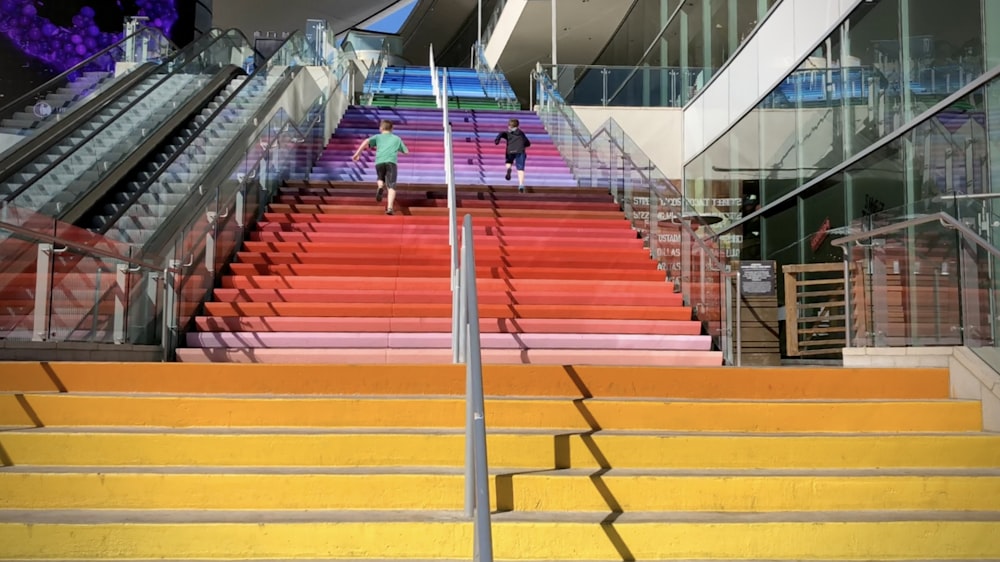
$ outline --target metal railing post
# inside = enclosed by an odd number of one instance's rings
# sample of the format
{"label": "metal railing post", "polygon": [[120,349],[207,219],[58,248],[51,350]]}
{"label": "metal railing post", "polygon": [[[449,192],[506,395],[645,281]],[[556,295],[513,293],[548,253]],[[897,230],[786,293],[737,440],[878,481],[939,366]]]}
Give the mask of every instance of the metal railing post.
{"label": "metal railing post", "polygon": [[721,280],[723,284],[723,301],[726,308],[725,313],[725,322],[723,328],[725,350],[723,350],[724,360],[731,365],[735,365],[735,335],[733,315],[735,314],[733,307],[733,278],[722,271]]}
{"label": "metal railing post", "polygon": [[[850,266],[851,260],[850,247],[850,243],[846,243],[843,248],[844,254],[844,270],[845,292],[845,347],[848,348],[852,347],[853,336],[852,333],[852,301],[851,297],[852,290],[851,285]],[[935,318],[939,320],[941,315],[936,315]]]}
{"label": "metal railing post", "polygon": [[54,247],[51,243],[38,244],[34,301],[33,335],[31,341],[45,341],[49,338],[51,292],[52,262]]}
{"label": "metal railing post", "polygon": [[167,268],[163,271],[163,289],[164,293],[163,300],[163,322],[161,347],[164,355],[163,360],[168,361],[178,337],[177,311],[178,299],[176,280],[176,273],[182,265],[181,260],[169,259]]}
{"label": "metal railing post", "polygon": [[[130,270],[129,265],[124,263],[119,263],[116,267],[116,274],[114,296],[113,337],[114,344],[123,344],[126,340],[126,302],[128,291],[128,282]],[[95,316],[99,314],[99,308],[95,308],[94,312]]]}
{"label": "metal railing post", "polygon": [[445,67],[442,71],[441,83],[442,111],[442,129],[444,133],[443,143],[445,156],[444,163],[447,188],[447,201],[448,205],[451,288],[452,292],[452,355],[453,363],[460,362],[461,335],[460,310],[464,305],[460,298],[459,259],[457,224],[457,201],[454,178],[454,160],[450,121],[446,90],[448,75]]}
{"label": "metal railing post", "polygon": [[735,331],[736,349],[735,358],[737,367],[742,366],[742,326],[741,317],[742,301],[741,274],[738,270],[735,273],[735,280],[736,284],[735,293],[736,298],[735,319]]}

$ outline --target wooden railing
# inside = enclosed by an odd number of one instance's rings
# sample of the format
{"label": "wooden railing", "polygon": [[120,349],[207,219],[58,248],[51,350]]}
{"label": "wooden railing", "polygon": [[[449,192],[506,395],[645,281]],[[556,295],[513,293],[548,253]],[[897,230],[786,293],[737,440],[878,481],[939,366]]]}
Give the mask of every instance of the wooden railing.
{"label": "wooden railing", "polygon": [[[821,263],[816,264],[786,265],[782,267],[785,291],[786,337],[786,353],[788,357],[839,356],[843,347],[847,345],[847,334],[844,263]],[[858,301],[852,296],[851,308],[857,310]]]}

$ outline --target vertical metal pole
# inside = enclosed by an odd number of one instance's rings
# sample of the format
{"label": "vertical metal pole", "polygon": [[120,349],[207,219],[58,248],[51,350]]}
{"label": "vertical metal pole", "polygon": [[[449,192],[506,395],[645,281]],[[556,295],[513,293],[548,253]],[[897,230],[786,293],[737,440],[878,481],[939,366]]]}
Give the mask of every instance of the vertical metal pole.
{"label": "vertical metal pole", "polygon": [[[464,273],[468,266],[463,259],[457,274],[459,287],[459,297],[458,320],[459,331],[458,340],[458,355],[457,362],[467,362],[469,351],[468,317],[469,309],[468,293],[469,287]],[[462,246],[464,254],[465,241],[463,232]]]}
{"label": "vertical metal pole", "polygon": [[742,301],[741,278],[741,273],[737,270],[735,274],[736,285],[735,290],[736,299],[735,318],[736,352],[736,366],[742,366],[742,334],[741,315]]}
{"label": "vertical metal pole", "polygon": [[851,262],[850,243],[843,245],[844,257],[845,300],[845,347],[848,348],[852,347],[853,336],[852,333],[852,302],[851,297],[852,290],[851,285],[850,266]]}
{"label": "vertical metal pole", "polygon": [[[114,288],[114,303],[113,330],[113,342],[120,345],[125,342],[126,297],[128,288],[129,264],[121,263],[116,265],[116,280]],[[95,310],[95,314],[99,311]]]}
{"label": "vertical metal pole", "polygon": [[472,265],[468,259],[467,248],[470,235],[463,227],[461,268],[459,273],[460,279],[459,359],[466,363],[466,401],[465,480],[465,512],[467,517],[472,518],[474,514],[475,502],[475,480],[473,420],[474,413],[473,404],[473,378],[472,371],[469,367],[470,356],[469,347],[470,342],[469,301],[469,290],[475,290],[474,286],[470,288],[469,271]]}
{"label": "vertical metal pole", "polygon": [[32,341],[47,341],[49,334],[50,310],[51,272],[53,252],[52,244],[38,244],[36,272],[36,279],[34,299],[34,312]]}
{"label": "vertical metal pole", "polygon": [[723,332],[723,341],[719,343],[726,345],[723,351],[724,358],[731,365],[735,365],[735,331],[733,327],[733,278],[722,272],[722,278],[724,295],[724,299],[722,305],[725,309],[725,322]]}
{"label": "vertical metal pole", "polygon": [[551,0],[551,43],[552,73],[553,82],[556,87],[558,87],[557,50],[557,0]]}
{"label": "vertical metal pole", "polygon": [[162,339],[161,343],[164,361],[170,360],[177,336],[177,304],[178,300],[175,271],[183,265],[180,260],[170,259],[167,267],[164,271],[164,277],[163,320]]}
{"label": "vertical metal pole", "polygon": [[98,267],[96,271],[95,282],[95,289],[93,303],[93,309],[95,312],[92,316],[92,323],[90,337],[92,338],[96,338],[98,327],[99,316],[96,312],[98,309],[102,287],[102,274],[104,271],[103,267]]}
{"label": "vertical metal pole", "polygon": [[477,45],[481,47],[482,45],[482,34],[483,24],[482,20],[483,12],[483,0],[478,0],[477,21]]}
{"label": "vertical metal pole", "polygon": [[462,304],[459,297],[459,265],[455,185],[454,180],[453,151],[447,94],[447,68],[443,68],[442,73],[440,94],[442,101],[442,129],[444,133],[445,169],[449,223],[450,268],[452,296],[452,347],[453,363],[458,363],[460,359],[460,332],[461,328],[459,317]]}

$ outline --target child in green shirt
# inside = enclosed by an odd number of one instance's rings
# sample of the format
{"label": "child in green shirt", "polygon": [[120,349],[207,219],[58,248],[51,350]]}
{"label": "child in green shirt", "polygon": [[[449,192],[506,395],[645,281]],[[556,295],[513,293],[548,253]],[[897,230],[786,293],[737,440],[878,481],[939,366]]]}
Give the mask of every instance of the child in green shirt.
{"label": "child in green shirt", "polygon": [[377,150],[375,159],[377,178],[376,202],[381,202],[386,189],[388,187],[387,215],[394,215],[395,188],[397,180],[397,161],[399,153],[408,154],[408,150],[402,139],[393,133],[393,123],[384,119],[380,123],[380,133],[365,140],[359,145],[353,156],[353,161],[358,161],[363,150],[367,147]]}

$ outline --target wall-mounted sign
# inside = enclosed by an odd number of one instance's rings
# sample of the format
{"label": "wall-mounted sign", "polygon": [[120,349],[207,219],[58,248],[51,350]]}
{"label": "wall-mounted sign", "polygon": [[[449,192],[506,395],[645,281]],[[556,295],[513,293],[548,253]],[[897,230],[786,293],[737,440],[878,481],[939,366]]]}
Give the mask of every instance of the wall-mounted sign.
{"label": "wall-mounted sign", "polygon": [[776,265],[775,261],[741,261],[739,264],[740,275],[740,290],[742,295],[747,296],[776,296]]}

